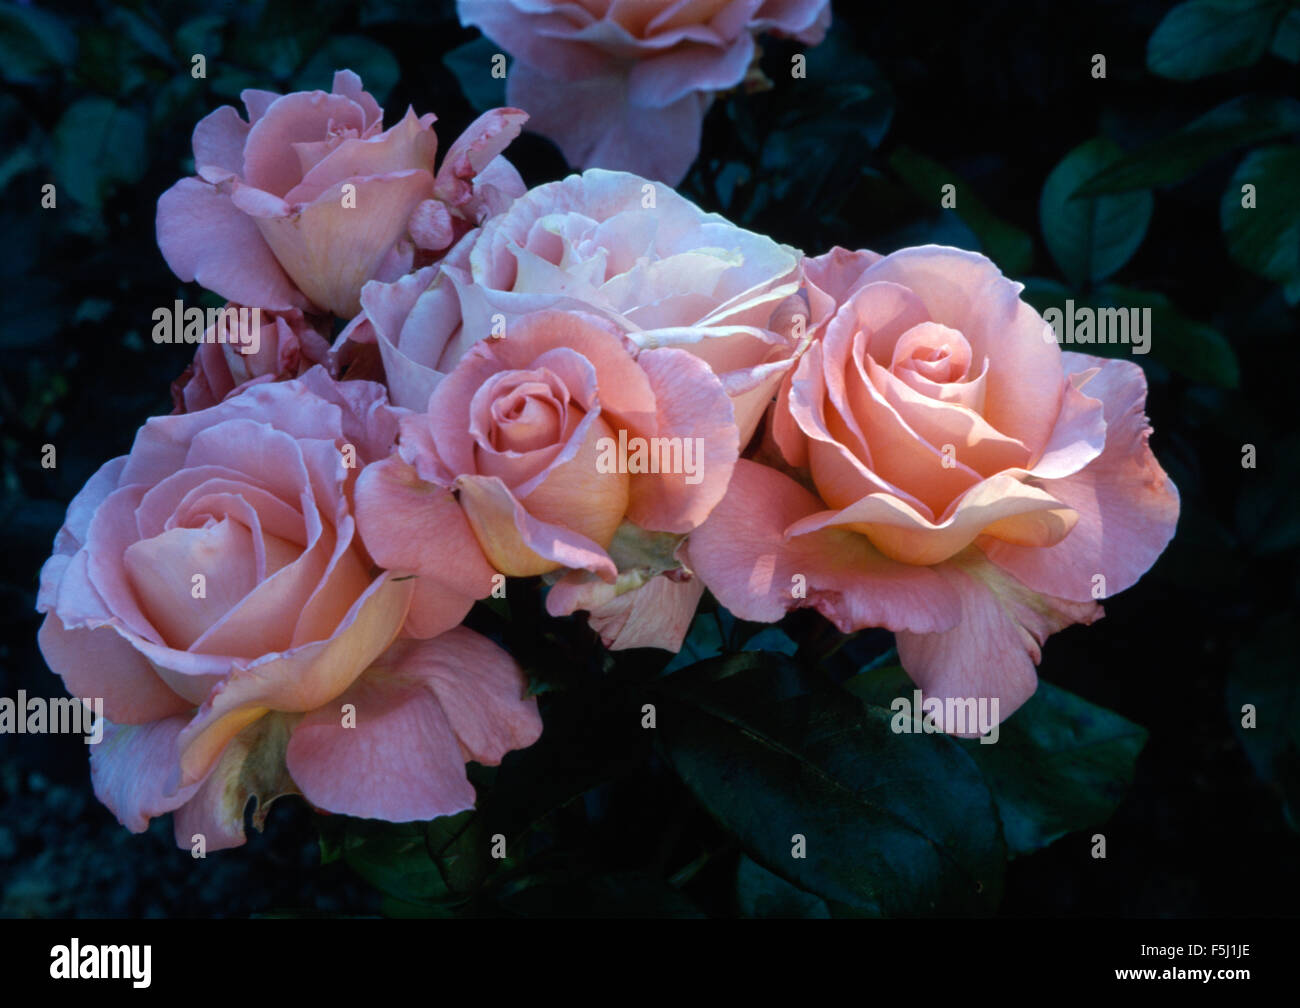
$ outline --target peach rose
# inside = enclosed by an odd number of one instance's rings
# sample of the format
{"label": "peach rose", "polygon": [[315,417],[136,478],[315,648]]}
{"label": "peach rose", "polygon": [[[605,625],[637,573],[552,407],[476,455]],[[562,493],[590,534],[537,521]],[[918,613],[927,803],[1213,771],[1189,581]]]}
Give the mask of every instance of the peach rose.
{"label": "peach rose", "polygon": [[[321,321],[305,316],[297,308],[281,312],[259,311],[258,333],[251,339],[240,332],[237,339],[219,340],[219,325],[206,330],[192,362],[172,384],[171,391],[176,413],[191,412],[211,406],[252,384],[298,377],[316,364],[327,365],[329,358],[328,330]],[[227,304],[222,310],[239,312],[242,306]]]}
{"label": "peach rose", "polygon": [[170,267],[184,282],[194,280],[230,300],[273,310],[314,309],[350,318],[358,312],[360,288],[370,278],[395,279],[416,265],[417,250],[438,254],[490,213],[500,210],[525,189],[517,173],[499,154],[518,133],[527,115],[515,109],[497,109],[483,115],[452,145],[435,174],[436,139],[432,113],[417,117],[411,109],[400,123],[384,132],[382,111],[351,70],[336,73],[332,92],[298,92],[282,96],[250,89],[241,94],[250,119],[246,122],[228,105],[199,122],[192,137],[197,177],[182,179],[159,199],[157,219],[157,242]]}
{"label": "peach rose", "polygon": [[675,185],[682,180],[698,152],[703,118],[716,93],[740,85],[756,56],[755,35],[764,31],[794,36],[808,44],[820,43],[830,22],[830,0],[542,0],[457,0],[461,24],[475,26],[515,57],[507,82],[508,101],[530,111],[532,129],[554,140],[572,166],[628,170]]}
{"label": "peach rose", "polygon": [[640,350],[608,322],[579,312],[541,311],[515,320],[506,338],[478,342],[437,385],[424,411],[402,417],[399,453],[363,472],[357,488],[358,519],[366,542],[379,564],[424,576],[449,568],[448,514],[459,504],[493,569],[510,577],[585,571],[613,585],[621,573],[610,551],[617,536],[632,542],[643,532],[686,533],[698,525],[724,493],[739,450],[731,406],[718,379],[701,359],[676,348]]}
{"label": "peach rose", "polygon": [[[139,431],[130,454],[105,464],[75,498],[41,576],[38,610],[46,614],[38,639],[45,658],[75,697],[101,698],[109,728],[91,756],[96,795],[133,831],[143,831],[151,817],[175,810],[176,842],[187,849],[200,832],[209,850],[242,844],[245,801],[257,795],[259,828],[274,798],[296,792],[327,811],[403,821],[459,812],[475,800],[463,768],[467,758],[488,764],[537,738],[541,725],[518,666],[494,644],[457,625],[491,571],[472,555],[454,574],[463,591],[378,569],[356,533],[350,496],[360,466],[389,453],[398,423],[381,387],[363,382],[336,383],[317,367],[293,382],[257,384],[205,411],[152,419]],[[441,526],[454,554],[456,520],[467,545],[474,541],[462,516],[450,515]],[[425,639],[398,639],[405,627]]]}
{"label": "peach rose", "polygon": [[593,169],[562,181],[538,186],[489,221],[442,265],[457,287],[465,333],[476,339],[503,332],[510,338],[510,319],[548,307],[590,312],[612,322],[641,348],[679,347],[706,361],[720,378],[734,405],[742,444],[748,441],[800,345],[802,333],[791,308],[801,284],[801,253],[701,210],[670,189],[630,174]]}
{"label": "peach rose", "polygon": [[1018,296],[1021,289],[981,255],[930,245],[882,256],[838,249],[805,265],[813,302],[834,306],[777,399],[769,430],[784,471],[742,460],[725,498],[688,544],[692,566],[722,603],[742,618],[772,622],[793,607],[814,606],[845,632],[872,625],[895,630],[902,665],[932,697],[998,697],[1001,717],[1009,716],[1036,688],[1035,666],[1045,637],[1074,622],[1088,623],[1102,615],[1096,600],[1131,586],[1153,562],[1173,535],[1178,513],[1178,493],[1149,450],[1144,375],[1136,364],[1060,351],[1046,322]]}

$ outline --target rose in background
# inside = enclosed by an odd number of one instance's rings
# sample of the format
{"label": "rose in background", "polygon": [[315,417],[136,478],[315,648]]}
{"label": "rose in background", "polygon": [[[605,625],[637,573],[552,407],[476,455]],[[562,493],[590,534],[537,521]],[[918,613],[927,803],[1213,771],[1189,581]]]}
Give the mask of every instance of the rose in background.
{"label": "rose in background", "polygon": [[681,0],[665,3],[619,0],[457,0],[461,24],[476,27],[515,58],[507,79],[507,101],[528,111],[531,128],[556,142],[571,166],[626,170],[676,186],[685,176],[699,149],[701,125],[715,94],[741,84],[756,56],[755,36],[762,32],[791,36],[810,46],[822,41],[830,21],[830,0]]}
{"label": "rose in background", "polygon": [[233,107],[224,106],[203,119],[193,131],[196,176],[179,181],[158,200],[157,242],[170,267],[183,281],[194,281],[232,301],[265,309],[319,311],[350,318],[358,312],[360,289],[370,278],[397,279],[423,259],[433,259],[488,214],[498,211],[525,190],[517,172],[500,155],[528,117],[517,109],[496,109],[481,116],[452,144],[435,173],[436,139],[433,113],[417,117],[410,108],[401,122],[384,131],[382,110],[351,70],[336,73],[332,91],[295,92],[284,96],[248,88],[241,95],[249,116],[246,122]]}
{"label": "rose in background", "polygon": [[1040,646],[1052,632],[1102,615],[1096,600],[1127,588],[1153,563],[1175,532],[1179,495],[1148,447],[1145,376],[1135,363],[1061,352],[1047,323],[1019,297],[1020,288],[981,255],[934,245],[885,255],[837,249],[806,264],[817,336],[780,392],[768,432],[776,453],[773,467],[741,460],[725,499],[689,541],[690,563],[722,603],[742,618],[771,622],[793,607],[815,606],[843,632],[876,625],[896,631],[900,662],[930,697],[998,697],[1004,719],[1034,693]]}
{"label": "rose in background", "polygon": [[[504,339],[479,340],[437,384],[424,409],[402,418],[399,453],[363,472],[357,490],[358,520],[367,545],[380,565],[424,577],[445,576],[465,562],[462,526],[466,516],[486,559],[497,572],[511,576],[550,574],[595,578],[629,592],[642,582],[622,581],[613,543],[632,544],[652,532],[681,537],[699,525],[725,492],[739,449],[731,401],[705,361],[679,348],[641,349],[608,320],[576,311],[542,310],[513,320]],[[642,635],[677,646],[699,596],[698,587],[680,596],[689,611],[647,614],[659,627]],[[553,616],[569,612],[588,599],[580,593],[552,592],[547,605]]]}
{"label": "rose in background", "polygon": [[[46,615],[39,637],[42,653],[74,697],[103,697],[108,730],[91,755],[95,793],[130,830],[143,831],[151,817],[175,810],[176,843],[188,848],[200,832],[210,850],[242,844],[244,807],[250,794],[259,798],[258,827],[277,796],[297,792],[325,810],[401,822],[460,812],[475,802],[464,762],[498,763],[506,751],[535,742],[542,726],[519,669],[499,647],[458,625],[473,599],[435,578],[403,580],[377,567],[357,536],[351,500],[358,468],[387,454],[397,433],[397,417],[380,386],[362,382],[334,383],[319,366],[293,382],[255,384],[208,410],[150,420],[138,433],[131,452],[104,465],[74,499],[42,576],[37,608]],[[459,567],[458,584],[489,578],[490,568]]]}
{"label": "rose in background", "polygon": [[[296,308],[281,312],[259,311],[260,324],[255,338],[221,339],[220,325],[209,328],[198,347],[193,361],[171,386],[176,413],[191,412],[211,406],[252,384],[298,377],[316,365],[329,365],[328,325],[323,318],[306,316]],[[227,304],[221,311],[239,313],[242,306]]]}

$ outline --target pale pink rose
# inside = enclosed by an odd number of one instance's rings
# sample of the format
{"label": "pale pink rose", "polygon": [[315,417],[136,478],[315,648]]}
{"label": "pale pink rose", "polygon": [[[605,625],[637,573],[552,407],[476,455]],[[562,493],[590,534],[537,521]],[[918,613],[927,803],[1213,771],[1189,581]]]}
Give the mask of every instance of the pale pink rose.
{"label": "pale pink rose", "polygon": [[[543,311],[517,318],[504,338],[477,342],[436,386],[424,411],[402,417],[399,453],[363,472],[357,488],[358,519],[365,541],[380,565],[424,575],[448,569],[455,544],[448,541],[448,514],[463,510],[489,563],[501,574],[513,576],[586,572],[614,585],[621,573],[611,554],[616,535],[632,541],[643,531],[683,535],[700,524],[725,491],[739,449],[731,406],[717,377],[701,359],[676,348],[640,350],[611,324],[581,312]],[[557,598],[547,606],[554,615],[569,611]],[[571,593],[565,598],[576,607],[587,597]]]}
{"label": "pale pink rose", "polygon": [[156,233],[162,254],[180,279],[197,282],[232,301],[274,310],[319,310],[350,318],[358,312],[360,289],[372,277],[391,281],[417,265],[417,253],[435,257],[486,216],[500,210],[525,189],[516,171],[499,154],[518,133],[527,115],[515,109],[497,109],[483,115],[451,146],[435,174],[436,139],[432,113],[417,117],[410,108],[401,122],[384,132],[382,111],[351,70],[336,73],[332,92],[297,92],[282,96],[250,88],[241,94],[250,119],[246,122],[233,107],[225,106],[200,121],[192,138],[197,176],[181,180],[159,198]]}
{"label": "pale pink rose", "polygon": [[[172,384],[171,391],[176,413],[191,412],[214,405],[251,384],[290,379],[300,376],[316,364],[327,365],[329,358],[328,326],[322,320],[305,316],[297,308],[281,312],[259,311],[260,324],[255,338],[240,332],[235,339],[229,338],[231,331],[220,332],[220,323],[206,331],[192,362]],[[241,311],[241,305],[227,304],[223,310]]]}
{"label": "pale pink rose", "polygon": [[740,85],[756,56],[755,36],[763,31],[792,36],[809,45],[821,42],[831,18],[828,0],[457,0],[461,24],[475,26],[514,57],[507,81],[508,100],[530,112],[531,128],[555,141],[571,165],[626,170],[674,185],[681,181],[698,153],[702,120],[716,93]]}
{"label": "pale pink rose", "polygon": [[[455,365],[474,341],[463,327],[459,298],[454,284],[439,265],[424,267],[391,283],[372,281],[363,286],[361,297],[362,311],[344,328],[334,346],[335,357],[341,361],[377,352],[392,403],[407,409],[424,410],[437,383]],[[444,264],[465,263],[473,233],[448,252]]]}
{"label": "pale pink rose", "polygon": [[[296,792],[327,811],[400,821],[426,819],[471,808],[475,796],[465,774],[466,759],[490,764],[539,737],[540,721],[518,666],[494,644],[457,625],[492,571],[474,557],[447,572],[448,580],[402,578],[376,567],[357,534],[350,501],[359,467],[390,452],[398,421],[380,386],[363,382],[336,383],[317,367],[296,381],[257,384],[205,411],[152,419],[140,430],[130,453],[104,465],[74,499],[42,575],[37,609],[46,614],[38,639],[45,659],[75,697],[101,698],[109,728],[90,756],[95,793],[130,830],[143,831],[152,817],[174,810],[176,842],[187,849],[200,832],[209,850],[243,843],[243,812],[250,794],[258,797],[257,826],[276,797]],[[445,542],[455,551],[455,522],[465,545],[474,546],[465,518],[452,514],[442,521]]]}
{"label": "pale pink rose", "polygon": [[836,305],[772,408],[771,434],[786,470],[740,461],[726,497],[687,545],[692,566],[721,602],[745,620],[775,621],[791,608],[813,605],[845,632],[872,625],[896,631],[900,662],[930,697],[996,697],[1005,719],[1034,692],[1041,645],[1053,631],[1102,616],[1097,600],[1132,586],[1172,538],[1178,514],[1178,493],[1148,448],[1144,373],[1133,363],[1061,352],[1047,323],[1019,297],[1020,290],[983,255],[930,245],[885,256],[838,249],[805,265],[812,300]]}
{"label": "pale pink rose", "polygon": [[511,319],[546,307],[592,312],[614,324],[641,348],[679,347],[709,363],[733,401],[742,445],[748,441],[802,342],[798,297],[801,281],[801,253],[703,211],[667,187],[630,174],[596,169],[534,188],[470,236],[442,266],[458,288],[464,331],[458,339],[481,339],[502,328],[509,339]]}

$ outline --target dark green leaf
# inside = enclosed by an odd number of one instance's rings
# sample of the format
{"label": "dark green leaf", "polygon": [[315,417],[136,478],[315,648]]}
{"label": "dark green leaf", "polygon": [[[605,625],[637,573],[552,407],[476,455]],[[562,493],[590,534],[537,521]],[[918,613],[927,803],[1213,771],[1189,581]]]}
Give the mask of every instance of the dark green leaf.
{"label": "dark green leaf", "polygon": [[[1231,344],[1212,326],[1185,317],[1161,293],[1108,284],[1091,294],[1078,294],[1061,283],[1043,278],[1026,278],[1022,298],[1042,314],[1054,308],[1062,312],[1062,349],[1144,363],[1154,361],[1195,381],[1227,388],[1237,388],[1240,376],[1239,364]],[[1138,344],[1131,332],[1128,342],[1078,342],[1078,334],[1071,334],[1064,317],[1081,309],[1090,309],[1097,319],[1102,309],[1150,309],[1149,322],[1141,315],[1138,321],[1144,332],[1148,351],[1146,355],[1134,352]],[[1094,323],[1090,334],[1095,340],[1099,327]]]}
{"label": "dark green leaf", "polygon": [[[1295,829],[1300,819],[1300,667],[1295,660],[1293,619],[1288,614],[1275,614],[1239,647],[1230,672],[1226,693],[1228,711],[1238,738],[1260,777],[1278,789],[1282,797],[1284,814]],[[1243,707],[1248,704],[1253,708],[1254,727],[1246,727]]]}
{"label": "dark green leaf", "polygon": [[368,882],[389,896],[412,902],[432,902],[448,898],[451,894],[437,865],[430,856],[424,836],[424,824],[392,824],[350,819],[342,843],[342,855],[347,864]]}
{"label": "dark green leaf", "polygon": [[1145,190],[1116,195],[1073,198],[1073,194],[1085,181],[1120,159],[1123,151],[1109,139],[1098,137],[1075,148],[1049,173],[1040,198],[1040,221],[1049,250],[1064,274],[1077,289],[1098,282],[1121,268],[1140,246],[1147,229],[1153,209],[1153,196]]}
{"label": "dark green leaf", "polygon": [[[747,651],[770,651],[790,655],[796,653],[797,645],[779,627],[739,624],[735,617],[723,608],[713,612],[703,612],[696,615],[679,651],[664,668],[664,675],[709,658],[714,658],[726,651],[740,648]],[[753,627],[753,634],[742,642],[736,638],[743,635],[745,626]]]}
{"label": "dark green leaf", "polygon": [[71,64],[76,54],[76,38],[60,17],[47,11],[6,2],[0,9],[0,74],[6,80],[19,83],[31,83],[55,68]]}
{"label": "dark green leaf", "polygon": [[1300,62],[1300,7],[1293,7],[1282,20],[1273,39],[1271,51],[1275,56],[1292,63]]}
{"label": "dark green leaf", "polygon": [[1294,432],[1276,441],[1258,444],[1260,459],[1268,458],[1268,463],[1260,468],[1245,471],[1250,475],[1236,500],[1236,531],[1240,541],[1256,554],[1276,553],[1300,545],[1300,510],[1295,507],[1291,489],[1300,466],[1300,432]]}
{"label": "dark green leaf", "polygon": [[[853,46],[850,33],[832,31],[823,42],[805,52],[808,76],[806,81],[791,80],[790,85],[800,97],[794,114],[809,120],[821,119],[824,126],[848,134],[859,134],[873,150],[881,144],[891,125],[895,106],[894,90],[875,61]],[[786,81],[778,80],[778,88],[786,86]],[[816,93],[810,96],[807,92],[816,88]]]}
{"label": "dark green leaf", "polygon": [[144,16],[125,7],[113,7],[105,22],[121,36],[128,38],[141,50],[167,66],[176,64],[176,58],[171,46],[161,31]]}
{"label": "dark green leaf", "polygon": [[983,771],[996,801],[1009,851],[1016,856],[1044,847],[1065,834],[1099,825],[1109,818],[1131,784],[1137,758],[1147,739],[1146,730],[1113,712],[1094,705],[1041,679],[1036,694],[1000,726],[998,741],[987,745],[973,739],[962,742]]}
{"label": "dark green leaf", "polygon": [[1147,66],[1154,74],[1177,80],[1189,80],[1253,65],[1268,48],[1287,5],[1285,0],[1188,0],[1169,11],[1149,39],[1147,49]]}
{"label": "dark green leaf", "polygon": [[[1230,343],[1212,326],[1190,319],[1181,313],[1160,293],[1107,284],[1099,292],[1095,302],[1098,307],[1150,308],[1149,345],[1151,358],[1192,380],[1226,388],[1238,388],[1240,372],[1236,355]],[[1079,346],[1080,351],[1090,352],[1086,346]],[[1140,355],[1133,358],[1141,361]]]}
{"label": "dark green leaf", "polygon": [[[952,739],[943,736],[894,734],[888,709],[863,704],[833,686],[802,694],[797,692],[798,668],[781,656],[753,653],[711,662],[664,680],[673,689],[659,711],[659,733],[675,770],[700,801],[756,862],[806,891],[878,915],[982,912],[995,907],[1000,891],[1005,852],[988,790],[976,766]],[[806,857],[793,857],[796,834],[804,837]]]}
{"label": "dark green leaf", "polygon": [[7,152],[0,154],[0,188],[7,188],[8,184],[16,177],[39,167],[40,163],[36,156],[35,149],[36,144],[28,143],[20,146],[11,147]]}
{"label": "dark green leaf", "polygon": [[0,322],[0,346],[6,350],[40,346],[54,339],[59,329],[66,322],[68,306],[66,285],[51,277],[43,275],[22,277],[20,285],[16,285],[6,299],[6,311]]}
{"label": "dark green leaf", "polygon": [[1172,184],[1186,179],[1206,164],[1242,146],[1300,132],[1300,102],[1289,98],[1248,95],[1227,102],[1182,128],[1135,151],[1087,180],[1074,195],[1083,196],[1122,192]]}
{"label": "dark green leaf", "polygon": [[480,112],[505,105],[505,79],[493,76],[494,58],[503,51],[487,37],[479,37],[447,53],[443,58],[444,65],[453,73],[470,105]]}
{"label": "dark green leaf", "polygon": [[826,903],[818,897],[802,890],[763,868],[750,858],[741,855],[737,871],[737,897],[740,911],[744,916],[754,918],[777,918],[822,919],[831,917]]}
{"label": "dark green leaf", "polygon": [[905,146],[897,149],[890,159],[890,165],[914,193],[924,201],[933,205],[939,202],[942,185],[956,184],[956,205],[953,210],[970,228],[978,238],[982,249],[1006,274],[1014,276],[1029,270],[1033,255],[1033,243],[1030,236],[1002,219],[990,210],[961,179],[941,164]]}
{"label": "dark green leaf", "polygon": [[[1273,146],[1249,153],[1234,174],[1221,203],[1221,218],[1231,256],[1242,266],[1283,286],[1283,292],[1289,304],[1300,304],[1300,183],[1300,146]],[[1244,207],[1243,185],[1254,185],[1254,207]]]}
{"label": "dark green leaf", "polygon": [[146,166],[146,123],[135,110],[122,107],[104,97],[82,98],[67,109],[54,132],[55,179],[61,196],[65,193],[77,201],[96,208],[113,184],[138,182]]}
{"label": "dark green leaf", "polygon": [[126,99],[150,82],[156,68],[144,52],[122,37],[119,33],[99,24],[88,24],[79,31],[78,54],[73,69],[77,81],[87,89],[116,99]]}
{"label": "dark green leaf", "polygon": [[194,55],[203,54],[210,63],[222,53],[225,16],[218,14],[208,14],[196,17],[182,25],[176,32],[176,49],[185,65],[189,66]]}
{"label": "dark green leaf", "polygon": [[[1109,817],[1131,783],[1136,758],[1146,741],[1147,731],[1121,716],[1094,705],[1041,679],[1036,694],[999,727],[997,741],[959,740],[984,775],[996,803],[1008,849],[1014,857],[1044,847],[1065,834],[1097,825]],[[867,670],[843,684],[851,693],[868,702],[887,707],[894,697],[909,697],[915,687],[902,668],[896,665]]]}
{"label": "dark green leaf", "polygon": [[471,810],[452,816],[440,817],[428,823],[426,829],[426,848],[436,858],[443,880],[452,892],[465,893],[473,891],[500,861],[490,858],[491,841],[481,816]]}
{"label": "dark green leaf", "polygon": [[295,79],[294,88],[306,90],[315,89],[330,90],[335,71],[350,68],[359,75],[365,89],[382,104],[400,77],[400,68],[395,57],[386,47],[363,36],[337,36],[329,39],[311,58]]}

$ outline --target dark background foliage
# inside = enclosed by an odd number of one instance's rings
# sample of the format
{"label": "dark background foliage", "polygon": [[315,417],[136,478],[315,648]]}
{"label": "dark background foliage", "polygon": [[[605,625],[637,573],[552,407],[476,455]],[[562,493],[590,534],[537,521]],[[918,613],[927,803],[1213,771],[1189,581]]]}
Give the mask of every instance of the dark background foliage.
{"label": "dark background foliage", "polygon": [[[1176,541],[1140,584],[1108,602],[1102,623],[1057,634],[1045,648],[1040,695],[1005,727],[999,763],[970,745],[917,739],[906,766],[917,777],[907,813],[952,834],[975,888],[890,887],[889,872],[911,856],[866,809],[847,809],[842,843],[803,892],[760,867],[793,830],[781,817],[834,804],[807,765],[827,765],[806,726],[849,724],[859,776],[891,754],[867,708],[843,706],[907,689],[891,666],[888,634],[867,632],[844,644],[809,612],[765,632],[707,610],[666,679],[662,652],[605,656],[581,621],[544,621],[536,583],[471,617],[524,660],[541,696],[546,733],[536,748],[474,775],[484,797],[480,815],[399,828],[315,815],[301,800],[282,801],[246,847],[198,861],[173,846],[167,819],[132,837],[91,796],[84,745],[76,737],[0,736],[0,914],[22,916],[433,913],[811,914],[865,912],[1182,916],[1292,913],[1300,898],[1300,691],[1293,648],[1300,530],[1292,497],[1300,455],[1293,386],[1300,255],[1297,88],[1300,11],[1284,0],[1175,4],[1126,0],[877,5],[840,1],[828,43],[808,52],[808,77],[791,79],[792,42],[763,42],[771,90],[725,96],[709,111],[701,158],[681,189],[704,207],[815,254],[835,245],[881,251],[931,241],[985,250],[1040,309],[1063,301],[1155,307],[1152,353],[1144,358],[1156,453],[1181,490],[1183,509]],[[280,90],[325,86],[336,66],[356,69],[393,118],[408,104],[438,114],[444,147],[499,93],[473,31],[460,28],[450,2],[255,3],[83,3],[0,6],[0,96],[4,311],[0,316],[0,462],[3,466],[0,695],[62,693],[35,646],[37,574],[71,497],[102,462],[126,451],[144,418],[171,410],[167,385],[187,364],[187,350],[148,341],[151,310],[195,291],[174,280],[153,243],[157,195],[191,168],[188,135],[197,119],[249,86]],[[568,173],[550,143],[526,134],[508,152],[531,186]],[[830,896],[844,876],[873,882],[876,905]],[[793,739],[809,760],[783,764],[753,738]],[[485,862],[486,837],[499,830],[511,839],[510,861]],[[1241,183],[1257,183],[1259,209],[1237,212]],[[640,730],[642,703],[656,702],[663,730]],[[744,648],[751,653],[683,669],[691,658]],[[190,77],[191,54],[207,55],[207,79]],[[1256,704],[1259,727],[1241,728],[1241,704]],[[41,186],[58,185],[57,208],[41,208]],[[1096,831],[1107,835],[1107,859],[1089,856]],[[41,468],[42,445],[56,445],[58,468]],[[944,184],[956,185],[957,208],[940,207]],[[1242,467],[1243,445],[1256,446],[1257,467]],[[1094,54],[1106,56],[1106,77],[1093,77]],[[1076,218],[1108,226],[1063,231]],[[1043,197],[1049,175],[1064,195]]]}

